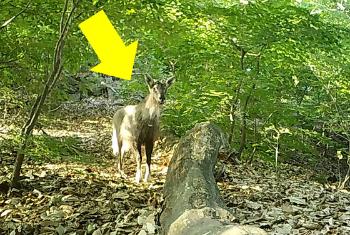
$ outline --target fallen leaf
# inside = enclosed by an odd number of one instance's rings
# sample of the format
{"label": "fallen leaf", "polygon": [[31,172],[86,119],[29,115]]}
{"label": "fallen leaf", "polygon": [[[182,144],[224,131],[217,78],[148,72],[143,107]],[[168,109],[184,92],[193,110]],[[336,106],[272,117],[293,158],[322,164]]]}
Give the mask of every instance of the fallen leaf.
{"label": "fallen leaf", "polygon": [[56,228],[56,232],[60,235],[63,235],[66,231],[66,227],[65,229],[62,225],[60,225]]}
{"label": "fallen leaf", "polygon": [[1,213],[0,217],[4,217],[8,215],[8,214],[12,212],[12,209],[8,209],[6,210]]}
{"label": "fallen leaf", "polygon": [[95,230],[92,234],[93,235],[102,235],[102,233],[100,229]]}
{"label": "fallen leaf", "polygon": [[43,196],[41,192],[39,190],[35,189],[33,191],[34,196],[35,195],[37,195],[38,199],[41,199]]}
{"label": "fallen leaf", "polygon": [[124,192],[116,192],[118,193],[113,193],[112,195],[112,199],[125,199],[129,198],[129,194],[128,194]]}
{"label": "fallen leaf", "polygon": [[288,198],[290,202],[298,205],[305,205],[307,204],[305,199],[298,197],[290,197]]}

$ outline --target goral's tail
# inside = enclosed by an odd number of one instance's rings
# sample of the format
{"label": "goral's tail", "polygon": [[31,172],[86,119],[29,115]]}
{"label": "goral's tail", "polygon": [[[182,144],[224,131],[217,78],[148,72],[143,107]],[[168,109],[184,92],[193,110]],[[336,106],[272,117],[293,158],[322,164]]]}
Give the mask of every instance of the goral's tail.
{"label": "goral's tail", "polygon": [[112,138],[112,145],[113,153],[116,157],[117,156],[119,152],[119,148],[118,141],[117,131],[113,125]]}

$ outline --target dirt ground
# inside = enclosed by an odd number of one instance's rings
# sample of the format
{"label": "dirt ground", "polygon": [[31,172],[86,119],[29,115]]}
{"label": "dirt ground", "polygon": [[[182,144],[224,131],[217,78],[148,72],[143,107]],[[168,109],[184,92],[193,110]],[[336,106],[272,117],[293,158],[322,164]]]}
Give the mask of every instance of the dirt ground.
{"label": "dirt ground", "polygon": [[[79,115],[71,115],[77,107],[62,108],[62,115],[55,119],[47,118],[42,121],[42,130],[36,130],[35,135],[55,139],[50,149],[54,149],[57,154],[53,158],[53,152],[31,151],[23,166],[22,188],[6,192],[6,181],[10,178],[15,154],[10,145],[2,144],[1,154],[0,181],[0,234],[157,234],[159,213],[162,201],[162,190],[167,170],[167,166],[178,141],[176,137],[164,133],[156,145],[152,161],[152,177],[149,183],[134,184],[134,179],[136,166],[134,158],[125,158],[125,172],[128,178],[121,178],[117,173],[115,160],[111,153],[110,128],[111,111],[107,109],[96,117],[96,112],[87,113],[79,112]],[[323,184],[313,181],[314,172],[297,166],[281,164],[277,170],[271,165],[258,160],[254,161],[252,166],[243,164],[238,165],[222,156],[219,163],[223,167],[218,180],[218,186],[227,205],[233,211],[235,219],[232,223],[254,225],[264,229],[270,234],[350,234],[350,194],[348,190],[337,190],[334,184]],[[7,124],[0,127],[0,141],[5,143],[12,128],[16,128]],[[75,142],[67,142],[67,138],[73,138]],[[36,149],[35,143],[31,149]]]}

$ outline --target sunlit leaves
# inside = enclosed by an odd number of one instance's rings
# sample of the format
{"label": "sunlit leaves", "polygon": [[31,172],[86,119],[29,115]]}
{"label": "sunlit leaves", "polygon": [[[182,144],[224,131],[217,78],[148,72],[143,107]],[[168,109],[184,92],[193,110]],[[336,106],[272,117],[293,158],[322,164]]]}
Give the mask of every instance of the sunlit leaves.
{"label": "sunlit leaves", "polygon": [[[291,129],[287,143],[294,148],[302,135],[307,136],[308,140],[303,144],[307,145],[309,140],[316,138],[325,143],[326,139],[311,131],[316,123],[322,122],[326,129],[346,133],[344,124],[349,108],[350,41],[347,39],[350,31],[349,19],[346,13],[347,4],[343,4],[345,11],[333,1],[307,1],[303,0],[261,1],[218,0],[212,1],[147,0],[141,1],[112,1],[92,0],[82,3],[82,12],[75,21],[67,41],[65,53],[65,74],[74,74],[90,64],[97,64],[98,60],[79,30],[77,25],[103,7],[114,25],[127,43],[138,39],[140,45],[136,59],[135,70],[137,74],[146,72],[159,79],[166,78],[170,72],[169,61],[175,62],[176,83],[169,91],[163,122],[164,126],[180,135],[199,121],[212,120],[220,124],[225,130],[229,130],[229,117],[230,103],[241,80],[242,86],[238,97],[241,107],[255,83],[255,88],[246,112],[248,147],[253,144],[254,120],[259,120],[256,131],[261,134],[265,127],[274,125]],[[61,2],[51,0],[41,4],[34,2],[30,9],[0,36],[2,41],[7,42],[0,45],[0,62],[16,59],[15,65],[0,70],[2,86],[23,86],[30,94],[42,85],[42,79],[52,64],[50,53],[53,49],[58,30],[58,21],[60,16]],[[135,74],[132,81],[123,84],[122,94],[146,92],[142,75]],[[12,12],[22,5],[22,1],[15,1],[14,5],[6,4],[0,11],[5,17],[10,17]],[[240,67],[240,52],[234,44],[243,48],[248,52],[244,59],[244,71]],[[240,136],[241,114],[237,118],[235,134]],[[259,75],[257,71],[256,55],[261,54]],[[88,82],[81,85],[93,86]],[[57,92],[57,97],[65,98]],[[87,90],[91,87],[81,87]]]}

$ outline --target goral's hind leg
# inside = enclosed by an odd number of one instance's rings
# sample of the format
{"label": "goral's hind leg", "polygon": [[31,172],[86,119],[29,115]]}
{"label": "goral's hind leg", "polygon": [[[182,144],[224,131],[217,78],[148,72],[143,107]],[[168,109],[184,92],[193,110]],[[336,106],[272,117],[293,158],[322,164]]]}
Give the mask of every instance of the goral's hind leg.
{"label": "goral's hind leg", "polygon": [[126,149],[121,147],[121,142],[120,144],[117,137],[117,133],[115,129],[113,129],[112,138],[112,143],[113,155],[116,157],[117,165],[118,172],[121,177],[125,178],[125,175],[123,171],[122,170],[122,160],[123,156],[125,153]]}
{"label": "goral's hind leg", "polygon": [[137,166],[135,180],[136,183],[139,183],[141,178],[142,173],[141,168],[142,159],[141,150],[141,144],[138,144],[137,147],[137,151],[134,151],[134,152],[136,159]]}
{"label": "goral's hind leg", "polygon": [[145,145],[146,155],[146,159],[147,157],[146,161],[147,165],[146,163],[146,170],[144,178],[144,182],[147,182],[149,180],[151,173],[151,157],[153,150],[153,144],[154,146],[153,142],[150,142]]}
{"label": "goral's hind leg", "polygon": [[126,145],[122,145],[121,150],[119,156],[118,160],[117,158],[118,172],[122,178],[127,178],[127,176],[122,169],[123,165],[123,160],[124,156],[127,152],[128,151],[128,147]]}

